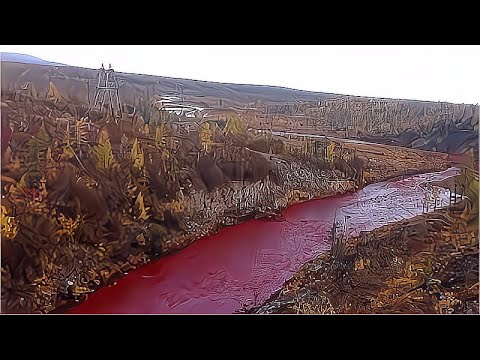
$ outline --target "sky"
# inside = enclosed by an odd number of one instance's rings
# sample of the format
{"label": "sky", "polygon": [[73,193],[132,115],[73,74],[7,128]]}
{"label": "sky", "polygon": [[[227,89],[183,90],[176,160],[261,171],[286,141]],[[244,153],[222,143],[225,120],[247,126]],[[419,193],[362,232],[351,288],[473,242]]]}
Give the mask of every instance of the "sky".
{"label": "sky", "polygon": [[32,55],[46,60],[80,67],[99,68],[102,62],[107,66],[110,62],[115,71],[221,82],[248,84],[273,85],[298,89],[342,94],[379,97],[426,100],[476,104],[480,102],[480,46],[474,45],[0,45],[0,52],[14,52]]}

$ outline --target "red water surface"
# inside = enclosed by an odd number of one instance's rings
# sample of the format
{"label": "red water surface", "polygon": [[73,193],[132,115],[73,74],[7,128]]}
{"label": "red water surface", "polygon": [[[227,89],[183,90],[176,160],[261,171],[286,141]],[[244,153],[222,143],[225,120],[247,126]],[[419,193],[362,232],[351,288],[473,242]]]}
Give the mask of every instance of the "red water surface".
{"label": "red water surface", "polygon": [[[286,221],[254,220],[222,229],[219,233],[200,239],[186,248],[172,255],[160,259],[131,272],[119,280],[115,285],[103,288],[90,295],[86,301],[69,312],[75,314],[153,314],[170,313],[193,314],[228,314],[245,307],[262,303],[281,287],[302,265],[330,247],[329,233],[335,218],[342,223],[350,234],[364,230],[368,231],[390,222],[412,217],[422,213],[424,193],[430,191],[427,182],[443,179],[457,174],[456,168],[439,173],[421,175],[398,180],[370,185],[358,192],[311,201],[291,206],[283,212]],[[448,191],[441,191],[442,205],[447,205]]]}

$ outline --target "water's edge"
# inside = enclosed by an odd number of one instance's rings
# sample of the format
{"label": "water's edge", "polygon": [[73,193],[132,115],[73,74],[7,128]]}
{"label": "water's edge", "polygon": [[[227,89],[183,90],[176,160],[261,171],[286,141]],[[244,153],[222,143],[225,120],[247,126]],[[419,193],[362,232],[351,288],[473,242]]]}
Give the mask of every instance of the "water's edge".
{"label": "water's edge", "polygon": [[[329,249],[329,235],[335,217],[350,234],[362,231],[370,231],[388,222],[409,218],[422,213],[424,195],[430,192],[429,182],[454,176],[458,171],[452,168],[443,172],[413,176],[400,180],[371,184],[358,192],[313,200],[293,205],[283,211],[284,221],[270,221],[266,219],[251,220],[234,226],[226,227],[216,234],[199,239],[187,248],[151,263],[131,272],[117,281],[116,285],[101,289],[94,293],[84,303],[73,309],[72,313],[230,313],[261,303],[270,297],[302,265],[320,253]],[[447,192],[443,191],[441,198],[444,205],[448,198]]]}

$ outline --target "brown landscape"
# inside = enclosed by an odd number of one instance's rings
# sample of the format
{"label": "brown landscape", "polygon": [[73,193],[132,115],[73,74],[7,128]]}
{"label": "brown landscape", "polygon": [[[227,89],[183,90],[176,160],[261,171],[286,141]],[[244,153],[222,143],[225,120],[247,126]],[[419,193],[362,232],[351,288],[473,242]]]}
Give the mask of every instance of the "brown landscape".
{"label": "brown landscape", "polygon": [[[373,99],[261,86],[222,84],[112,72],[108,69],[93,70],[67,66],[39,65],[2,61],[1,107],[2,123],[2,313],[44,313],[65,311],[87,300],[90,294],[115,283],[134,269],[178,252],[202,238],[216,233],[222,228],[261,218],[282,221],[282,211],[300,202],[356,192],[371,184],[456,168],[459,175],[431,185],[425,213],[352,236],[338,236],[332,227],[331,248],[306,264],[267,301],[238,312],[253,313],[478,313],[478,106],[389,99]],[[434,193],[446,188],[454,199],[442,206]]]}

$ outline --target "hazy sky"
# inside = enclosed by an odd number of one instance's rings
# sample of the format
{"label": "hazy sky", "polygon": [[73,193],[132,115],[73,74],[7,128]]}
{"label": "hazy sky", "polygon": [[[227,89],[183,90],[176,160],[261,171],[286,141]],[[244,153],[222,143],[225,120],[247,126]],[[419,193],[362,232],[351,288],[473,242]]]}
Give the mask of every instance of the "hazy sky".
{"label": "hazy sky", "polygon": [[425,45],[402,46],[390,45],[367,46],[355,45],[349,46],[337,45],[180,45],[0,45],[0,51],[24,53],[50,61],[91,68],[99,68],[102,62],[106,65],[110,62],[116,71],[138,73],[223,82],[275,85],[307,90],[357,95],[480,104],[480,46],[448,45],[439,46]]}

